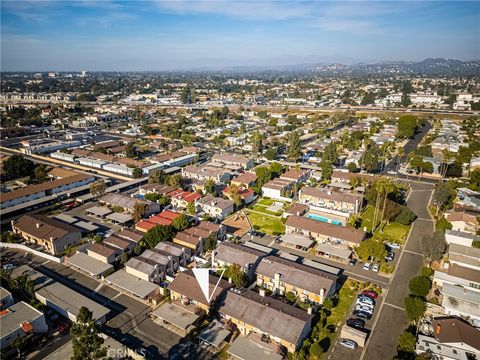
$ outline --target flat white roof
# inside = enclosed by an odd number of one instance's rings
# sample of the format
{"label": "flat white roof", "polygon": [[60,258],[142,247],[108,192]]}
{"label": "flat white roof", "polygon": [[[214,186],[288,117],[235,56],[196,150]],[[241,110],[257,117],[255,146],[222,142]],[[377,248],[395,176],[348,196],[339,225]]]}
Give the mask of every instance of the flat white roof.
{"label": "flat white roof", "polygon": [[64,258],[66,262],[94,276],[99,276],[112,269],[113,269],[113,266],[107,263],[98,260],[81,252],[79,252],[74,255],[68,258]]}
{"label": "flat white roof", "polygon": [[281,236],[281,240],[284,242],[309,248],[314,242],[314,241],[309,238],[305,236],[294,234],[286,234]]}
{"label": "flat white roof", "polygon": [[125,223],[130,221],[134,219],[133,218],[131,215],[119,213],[112,213],[108,215],[107,214],[107,219],[121,223]]}
{"label": "flat white roof", "polygon": [[86,208],[86,212],[94,214],[100,216],[105,216],[112,213],[113,212],[109,209],[105,207],[98,206],[94,206],[87,209]]}
{"label": "flat white roof", "polygon": [[106,278],[105,280],[143,299],[147,297],[154,292],[158,290],[159,286],[151,282],[143,280],[128,273],[124,270],[119,270]]}

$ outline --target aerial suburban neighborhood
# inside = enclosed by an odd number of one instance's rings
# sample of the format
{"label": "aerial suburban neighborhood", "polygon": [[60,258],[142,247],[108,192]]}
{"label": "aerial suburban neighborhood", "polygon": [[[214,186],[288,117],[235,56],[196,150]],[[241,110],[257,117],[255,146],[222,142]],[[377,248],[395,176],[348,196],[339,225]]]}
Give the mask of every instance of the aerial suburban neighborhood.
{"label": "aerial suburban neighborhood", "polygon": [[[1,240],[0,326],[2,359],[88,359],[377,360],[480,359],[480,60],[432,58],[415,61],[361,61],[350,64],[337,61],[284,66],[205,67],[159,71],[145,67],[142,71],[98,70],[87,60],[93,70],[56,70],[52,67],[21,68],[9,63],[1,72],[0,112]],[[24,8],[2,3],[2,19],[16,18]],[[99,12],[112,4],[67,4],[59,0],[58,10],[96,6]],[[209,1],[195,14],[219,13]],[[178,17],[188,16],[174,6],[159,3]],[[231,2],[232,14],[241,11],[241,3]],[[122,9],[133,5],[129,2],[112,2]],[[125,14],[118,21],[136,21]],[[4,48],[20,51],[8,42]],[[480,7],[471,5],[479,18]],[[285,3],[271,3],[272,9]]]}

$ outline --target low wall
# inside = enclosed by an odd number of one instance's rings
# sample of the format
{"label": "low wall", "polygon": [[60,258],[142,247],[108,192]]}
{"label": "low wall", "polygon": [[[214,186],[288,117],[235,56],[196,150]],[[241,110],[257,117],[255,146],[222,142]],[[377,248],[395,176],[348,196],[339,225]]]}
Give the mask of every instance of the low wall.
{"label": "low wall", "polygon": [[32,249],[30,247],[20,244],[10,243],[6,243],[0,242],[0,248],[7,248],[20,250],[28,252],[36,256],[44,258],[50,261],[52,261],[58,263],[62,263],[64,258],[60,257],[61,258]]}

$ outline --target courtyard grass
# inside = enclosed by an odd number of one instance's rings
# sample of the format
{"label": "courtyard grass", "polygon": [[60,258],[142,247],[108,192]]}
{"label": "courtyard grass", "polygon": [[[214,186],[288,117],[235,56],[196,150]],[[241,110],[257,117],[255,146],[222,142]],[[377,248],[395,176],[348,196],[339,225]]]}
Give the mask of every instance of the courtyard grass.
{"label": "courtyard grass", "polygon": [[253,208],[253,210],[264,213],[269,215],[278,216],[282,215],[283,211],[278,212],[274,212],[269,210],[268,211],[266,206],[258,205],[254,205]]}
{"label": "courtyard grass", "polygon": [[362,219],[361,225],[361,227],[362,231],[365,227],[367,230],[365,231],[370,232],[372,229],[373,225],[374,207],[370,205],[369,204],[361,214],[361,221]]}
{"label": "courtyard grass", "polygon": [[273,199],[267,198],[261,198],[258,202],[257,200],[257,204],[268,206],[272,205],[275,201]]}
{"label": "courtyard grass", "polygon": [[[402,243],[404,242],[408,234],[410,227],[410,226],[403,225],[399,223],[393,222],[391,222],[384,227],[383,230],[382,234],[386,235],[394,240],[396,240]],[[377,232],[379,231],[378,229]]]}
{"label": "courtyard grass", "polygon": [[252,212],[247,209],[247,214],[250,221],[253,227],[257,230],[271,235],[274,234],[281,234],[285,233],[285,225],[281,220],[266,214],[261,214]]}

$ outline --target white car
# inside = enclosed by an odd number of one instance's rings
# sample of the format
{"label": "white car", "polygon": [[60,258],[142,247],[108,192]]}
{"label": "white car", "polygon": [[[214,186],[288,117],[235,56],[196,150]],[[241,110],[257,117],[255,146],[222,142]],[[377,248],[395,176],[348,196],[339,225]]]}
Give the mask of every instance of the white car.
{"label": "white car", "polygon": [[368,262],[364,264],[363,269],[364,270],[368,270],[366,271],[370,270],[371,266],[371,264],[372,263]]}
{"label": "white car", "polygon": [[387,171],[387,173],[392,175],[396,175],[398,173],[396,171],[390,170],[391,171]]}
{"label": "white car", "polygon": [[362,305],[356,305],[355,310],[360,311],[362,311],[367,313],[372,314],[374,309],[373,308],[373,307],[366,306]]}
{"label": "white car", "polygon": [[372,268],[372,271],[377,272],[379,271],[379,265],[378,264],[374,264]]}
{"label": "white car", "polygon": [[374,307],[374,305],[373,304],[364,302],[361,302],[357,300],[356,305],[357,306],[362,307],[366,307],[371,309],[372,311]]}
{"label": "white car", "polygon": [[387,245],[391,248],[396,249],[400,249],[401,247],[401,245],[396,243],[390,242],[389,242],[385,245]]}

